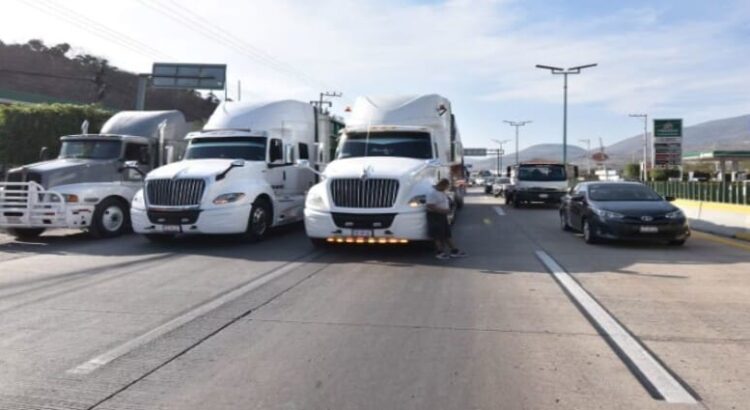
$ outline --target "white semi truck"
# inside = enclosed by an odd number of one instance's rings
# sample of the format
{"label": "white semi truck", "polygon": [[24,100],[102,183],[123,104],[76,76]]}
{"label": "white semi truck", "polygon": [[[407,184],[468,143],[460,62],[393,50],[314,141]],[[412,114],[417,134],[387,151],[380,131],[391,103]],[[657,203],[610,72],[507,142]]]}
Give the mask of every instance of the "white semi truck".
{"label": "white semi truck", "polygon": [[428,240],[425,201],[425,197],[433,185],[441,178],[449,178],[454,184],[449,192],[455,209],[463,204],[465,177],[461,140],[450,101],[443,96],[433,95],[390,97],[361,97],[356,100],[340,140],[335,159],[324,169],[322,181],[309,190],[305,207],[305,226],[307,234],[315,245],[334,243],[401,243]]}
{"label": "white semi truck", "polygon": [[82,127],[82,134],[61,137],[60,155],[55,159],[27,165],[8,171],[5,182],[0,182],[0,227],[16,237],[24,239],[34,238],[50,228],[71,228],[88,230],[94,237],[115,237],[130,229],[129,207],[133,196],[142,186],[142,179],[139,174],[123,167],[126,161],[134,161],[144,170],[155,168],[179,155],[188,126],[180,111],[125,111],[116,114],[107,121],[98,134],[88,134],[86,121]]}
{"label": "white semi truck", "polygon": [[219,105],[202,131],[190,133],[186,138],[188,143],[184,159],[152,171],[146,175],[144,189],[133,198],[131,212],[134,230],[152,240],[159,241],[171,239],[178,234],[240,234],[252,241],[260,239],[273,227],[302,220],[305,194],[316,181],[318,176],[309,170],[295,166],[295,160],[307,160],[314,167],[321,165],[325,157],[326,144],[343,124],[335,118],[304,102],[289,100],[264,103],[226,102]]}

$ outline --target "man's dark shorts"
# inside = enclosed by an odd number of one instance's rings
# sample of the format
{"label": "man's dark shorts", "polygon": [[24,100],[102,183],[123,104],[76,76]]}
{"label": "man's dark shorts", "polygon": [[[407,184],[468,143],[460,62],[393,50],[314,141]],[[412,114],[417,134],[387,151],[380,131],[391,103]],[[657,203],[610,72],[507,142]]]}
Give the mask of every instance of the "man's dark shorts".
{"label": "man's dark shorts", "polygon": [[443,240],[451,238],[451,231],[447,215],[433,212],[427,212],[428,234],[432,239],[437,240]]}

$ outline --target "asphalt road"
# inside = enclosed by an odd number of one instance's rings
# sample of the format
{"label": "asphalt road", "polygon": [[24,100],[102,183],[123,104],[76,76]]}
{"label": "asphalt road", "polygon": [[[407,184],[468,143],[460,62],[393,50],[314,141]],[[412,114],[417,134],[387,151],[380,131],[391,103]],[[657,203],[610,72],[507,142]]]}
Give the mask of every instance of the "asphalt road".
{"label": "asphalt road", "polygon": [[[455,226],[456,241],[471,254],[465,259],[441,261],[422,248],[410,246],[346,246],[318,252],[311,247],[299,226],[281,230],[262,243],[242,244],[231,238],[188,238],[172,244],[154,245],[135,235],[100,242],[74,232],[50,232],[35,243],[18,243],[0,234],[0,409],[701,409],[746,409],[750,400],[750,250],[698,234],[681,248],[658,245],[613,244],[589,246],[578,235],[560,231],[554,208],[513,209],[477,193],[470,197]],[[694,404],[669,403],[659,396],[607,334],[553,277],[539,255],[539,250],[555,260],[698,401]]]}

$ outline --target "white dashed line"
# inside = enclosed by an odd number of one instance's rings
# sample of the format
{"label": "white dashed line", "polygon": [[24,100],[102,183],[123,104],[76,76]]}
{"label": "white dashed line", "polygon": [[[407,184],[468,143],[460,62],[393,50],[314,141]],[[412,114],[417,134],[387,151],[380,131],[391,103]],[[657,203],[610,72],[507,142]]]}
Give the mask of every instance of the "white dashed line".
{"label": "white dashed line", "polygon": [[502,207],[498,206],[494,206],[493,208],[496,213],[500,216],[504,216],[506,215],[505,212]]}
{"label": "white dashed line", "polygon": [[617,349],[637,370],[647,383],[667,402],[674,403],[696,404],[697,400],[667,369],[606,310],[568,273],[544,251],[538,250],[536,255],[552,274],[557,281],[589,316],[604,334],[614,344],[613,348]]}

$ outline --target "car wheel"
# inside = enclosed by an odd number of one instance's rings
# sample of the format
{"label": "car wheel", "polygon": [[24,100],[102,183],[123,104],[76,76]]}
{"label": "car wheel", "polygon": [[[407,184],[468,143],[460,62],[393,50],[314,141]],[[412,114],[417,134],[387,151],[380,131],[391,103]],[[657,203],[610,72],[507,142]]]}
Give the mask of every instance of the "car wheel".
{"label": "car wheel", "polygon": [[595,244],[599,242],[599,239],[590,224],[587,220],[583,220],[583,233],[584,241],[589,244]]}
{"label": "car wheel", "polygon": [[682,246],[686,243],[686,239],[682,239],[678,240],[672,240],[668,242],[669,245],[676,246]]}
{"label": "car wheel", "polygon": [[10,235],[17,239],[22,240],[30,240],[38,238],[45,230],[45,228],[8,228],[7,231]]}
{"label": "car wheel", "polygon": [[144,235],[148,241],[156,243],[168,243],[172,242],[175,238],[176,236],[172,234],[144,234]]}
{"label": "car wheel", "polygon": [[254,202],[250,212],[246,233],[243,236],[251,242],[256,242],[262,239],[267,233],[270,228],[272,215],[271,207],[267,200],[259,199]]}
{"label": "car wheel", "polygon": [[116,198],[107,198],[98,204],[95,208],[89,231],[92,236],[96,238],[110,238],[119,236],[126,232],[131,226],[129,211],[127,204],[123,201]]}
{"label": "car wheel", "polygon": [[567,232],[572,230],[569,224],[568,223],[565,212],[561,210],[560,215],[560,225],[562,230]]}

